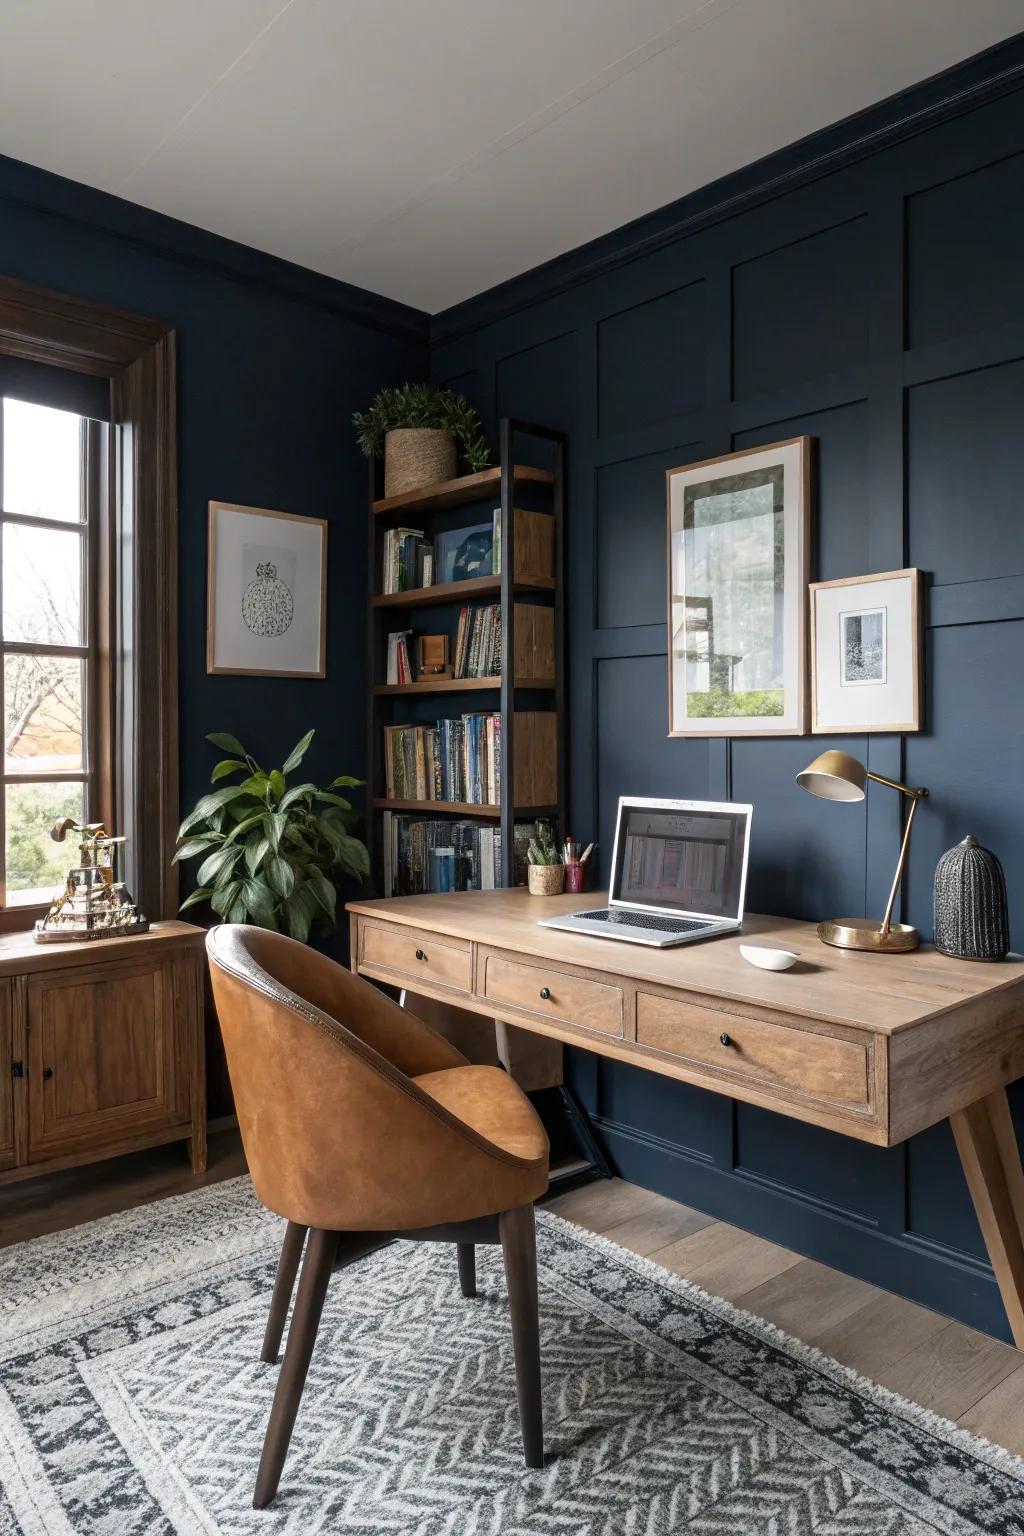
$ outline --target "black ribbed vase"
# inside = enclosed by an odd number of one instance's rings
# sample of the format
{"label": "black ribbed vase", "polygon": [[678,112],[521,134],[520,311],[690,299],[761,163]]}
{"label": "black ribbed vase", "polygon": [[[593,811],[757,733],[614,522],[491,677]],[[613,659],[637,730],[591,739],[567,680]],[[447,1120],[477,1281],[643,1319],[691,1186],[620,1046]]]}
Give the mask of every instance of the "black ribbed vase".
{"label": "black ribbed vase", "polygon": [[1002,959],[1010,949],[1006,885],[1001,863],[992,852],[978,845],[974,837],[969,835],[939,858],[934,883],[934,945],[941,951],[955,957],[989,961]]}

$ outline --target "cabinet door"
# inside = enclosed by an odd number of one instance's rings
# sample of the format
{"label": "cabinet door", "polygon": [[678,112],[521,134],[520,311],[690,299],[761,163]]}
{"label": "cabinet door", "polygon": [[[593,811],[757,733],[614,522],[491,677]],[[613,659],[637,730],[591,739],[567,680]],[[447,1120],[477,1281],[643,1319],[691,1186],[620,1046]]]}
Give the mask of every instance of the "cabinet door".
{"label": "cabinet door", "polygon": [[11,1005],[11,983],[7,980],[0,980],[0,1170],[12,1167],[15,1162],[14,1096],[15,1087],[21,1087],[21,1080],[14,1077],[16,1057],[15,1050],[13,1011]]}
{"label": "cabinet door", "polygon": [[28,980],[29,1162],[99,1149],[182,1122],[188,1118],[187,1084],[177,1049],[173,960],[142,961],[39,974]]}

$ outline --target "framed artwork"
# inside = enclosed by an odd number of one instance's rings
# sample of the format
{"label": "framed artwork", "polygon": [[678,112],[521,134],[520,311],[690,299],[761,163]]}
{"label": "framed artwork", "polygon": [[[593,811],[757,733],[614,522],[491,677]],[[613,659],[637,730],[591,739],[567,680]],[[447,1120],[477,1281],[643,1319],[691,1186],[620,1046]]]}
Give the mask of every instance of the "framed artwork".
{"label": "framed artwork", "polygon": [[209,503],[207,673],[324,678],[325,663],[327,520],[213,501]]}
{"label": "framed artwork", "polygon": [[668,559],[669,736],[799,735],[806,730],[806,591],[809,569],[812,438],[799,437],[667,471]]}
{"label": "framed artwork", "polygon": [[920,571],[908,569],[809,585],[810,601],[812,695],[812,732],[821,734],[841,732],[915,732],[921,729],[920,630]]}

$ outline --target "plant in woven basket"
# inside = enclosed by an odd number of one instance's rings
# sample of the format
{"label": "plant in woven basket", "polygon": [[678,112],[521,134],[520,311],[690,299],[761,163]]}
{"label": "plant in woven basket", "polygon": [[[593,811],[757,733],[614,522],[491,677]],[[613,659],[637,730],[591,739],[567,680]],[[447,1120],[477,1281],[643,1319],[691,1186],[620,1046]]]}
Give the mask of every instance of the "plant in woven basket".
{"label": "plant in woven basket", "polygon": [[548,866],[560,864],[561,860],[555,848],[550,827],[547,823],[537,823],[535,837],[530,839],[527,856],[529,864],[536,866]]}
{"label": "plant in woven basket", "polygon": [[476,472],[488,467],[490,454],[478,415],[462,395],[427,384],[406,384],[381,390],[365,412],[356,413],[353,418],[360,446],[368,458],[383,457],[386,433],[401,429],[431,429],[448,431],[454,440],[460,457],[469,472]]}
{"label": "plant in woven basket", "polygon": [[337,776],[326,789],[307,781],[288,786],[287,776],[299,767],[315,733],[310,729],[278,769],[264,771],[233,734],[212,732],[206,739],[229,755],[216,764],[210,777],[213,784],[240,774],[242,781],[214,789],[202,797],[180,826],[175,862],[205,855],[197,873],[198,887],[182,904],[181,910],[206,901],[223,921],[253,923],[305,942],[312,929],[334,926],[338,880],[345,874],[364,879],[369,871],[369,851],[350,830],[357,816],[349,800],[335,792],[364,782],[348,775]]}

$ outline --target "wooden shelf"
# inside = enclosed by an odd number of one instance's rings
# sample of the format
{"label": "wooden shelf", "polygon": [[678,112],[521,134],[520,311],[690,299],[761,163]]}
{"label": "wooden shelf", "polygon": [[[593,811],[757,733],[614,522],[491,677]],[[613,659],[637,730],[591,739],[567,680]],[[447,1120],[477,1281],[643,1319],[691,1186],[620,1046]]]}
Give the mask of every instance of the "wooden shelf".
{"label": "wooden shelf", "polygon": [[[375,798],[372,802],[373,808],[401,812],[436,812],[498,820],[502,811],[499,805],[451,802],[432,800],[391,800],[384,798]],[[552,806],[518,807],[512,812],[516,817],[532,819],[556,814],[557,807]]]}
{"label": "wooden shelf", "polygon": [[[384,516],[401,512],[422,513],[447,510],[500,495],[500,466],[494,466],[483,471],[427,486],[405,494],[376,500],[372,503],[374,516]],[[554,478],[551,472],[524,465],[513,465],[512,470],[513,482],[519,484],[553,485]]]}
{"label": "wooden shelf", "polygon": [[[375,595],[372,600],[373,606],[379,608],[402,608],[432,606],[453,603],[465,603],[481,597],[499,595],[501,586],[501,576],[488,576],[447,583],[439,583],[429,587],[409,589],[401,592]],[[538,576],[529,582],[516,582],[513,587],[517,593],[554,591],[553,577]]]}
{"label": "wooden shelf", "polygon": [[[451,678],[424,679],[407,683],[375,685],[373,690],[376,696],[390,696],[416,694],[438,694],[462,692],[498,691],[501,685],[501,676],[455,679]],[[515,688],[538,689],[552,689],[556,686],[553,678],[517,677],[514,684]]]}

